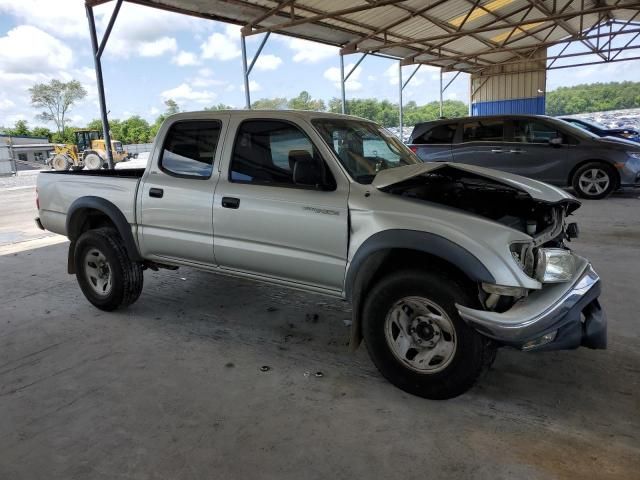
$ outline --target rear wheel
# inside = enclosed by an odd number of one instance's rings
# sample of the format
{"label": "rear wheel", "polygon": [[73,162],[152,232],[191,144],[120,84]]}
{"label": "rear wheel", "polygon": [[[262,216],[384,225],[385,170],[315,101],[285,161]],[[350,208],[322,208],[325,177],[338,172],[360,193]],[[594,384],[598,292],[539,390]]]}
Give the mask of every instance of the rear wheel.
{"label": "rear wheel", "polygon": [[446,399],[462,394],[472,386],[484,368],[495,359],[495,347],[491,342],[466,324],[457,313],[456,303],[470,305],[474,303],[473,296],[454,280],[438,272],[402,271],[383,279],[372,288],[365,303],[363,314],[363,335],[371,358],[384,377],[404,391],[429,399]]}
{"label": "rear wheel", "polygon": [[578,196],[588,199],[602,199],[609,195],[616,187],[616,174],[613,168],[608,164],[597,162],[591,162],[582,166],[574,173],[572,185]]}
{"label": "rear wheel", "polygon": [[98,170],[102,167],[103,161],[99,155],[95,153],[88,153],[84,158],[84,163],[89,170]]}
{"label": "rear wheel", "polygon": [[78,240],[75,250],[74,260],[77,280],[86,298],[96,307],[103,310],[110,311],[134,303],[140,295],[143,287],[143,274],[142,265],[131,261],[128,255],[121,238],[114,228],[103,227],[83,233]]}

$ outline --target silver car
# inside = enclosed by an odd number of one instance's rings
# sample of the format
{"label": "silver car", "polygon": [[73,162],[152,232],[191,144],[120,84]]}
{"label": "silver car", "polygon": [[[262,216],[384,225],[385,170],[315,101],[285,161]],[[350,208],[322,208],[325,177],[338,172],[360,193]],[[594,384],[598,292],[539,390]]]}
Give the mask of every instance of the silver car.
{"label": "silver car", "polygon": [[443,161],[470,164],[514,173],[562,187],[572,187],[578,196],[588,199],[602,199],[618,188],[640,188],[640,144],[622,139],[600,137],[561,120],[545,116],[529,115],[505,115],[441,120],[417,124],[410,137],[409,146],[423,161]]}

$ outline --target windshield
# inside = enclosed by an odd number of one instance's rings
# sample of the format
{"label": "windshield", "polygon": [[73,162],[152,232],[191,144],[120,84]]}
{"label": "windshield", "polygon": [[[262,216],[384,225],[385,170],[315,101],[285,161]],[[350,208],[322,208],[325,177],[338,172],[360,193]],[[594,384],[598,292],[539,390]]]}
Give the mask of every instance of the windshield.
{"label": "windshield", "polygon": [[422,163],[419,159],[393,135],[384,129],[370,122],[354,120],[325,118],[313,120],[312,123],[327,144],[334,152],[341,163],[355,181],[362,184],[370,184],[378,172],[382,170],[408,165]]}

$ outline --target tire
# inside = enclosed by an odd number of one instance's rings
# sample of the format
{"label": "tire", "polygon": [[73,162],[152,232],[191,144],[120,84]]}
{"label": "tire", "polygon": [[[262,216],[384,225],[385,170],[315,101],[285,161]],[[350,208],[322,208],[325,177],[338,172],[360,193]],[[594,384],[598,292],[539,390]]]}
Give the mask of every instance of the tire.
{"label": "tire", "polygon": [[610,165],[600,162],[590,162],[578,168],[574,174],[572,180],[572,185],[577,195],[582,198],[589,199],[601,199],[607,197],[617,186],[617,179],[615,170]]}
{"label": "tire", "polygon": [[103,161],[99,155],[95,153],[87,153],[84,158],[84,163],[86,167],[90,170],[98,170],[102,167]]}
{"label": "tire", "polygon": [[59,171],[67,171],[71,167],[72,163],[69,158],[65,155],[61,154],[56,154],[51,161],[51,166],[54,170]]}
{"label": "tire", "polygon": [[[458,315],[455,303],[474,305],[473,295],[457,282],[441,273],[408,270],[395,273],[379,281],[368,294],[363,308],[363,334],[370,357],[383,376],[400,389],[421,397],[436,400],[454,398],[471,388],[485,367],[489,367],[495,358],[495,345],[466,324]],[[399,328],[402,323],[405,328],[405,333]],[[408,339],[410,348],[406,349]]]}
{"label": "tire", "polygon": [[74,259],[77,281],[84,295],[93,305],[102,310],[110,311],[133,304],[139,297],[143,288],[143,272],[142,265],[131,261],[120,236],[115,229],[107,227],[86,231],[79,237],[75,248]]}

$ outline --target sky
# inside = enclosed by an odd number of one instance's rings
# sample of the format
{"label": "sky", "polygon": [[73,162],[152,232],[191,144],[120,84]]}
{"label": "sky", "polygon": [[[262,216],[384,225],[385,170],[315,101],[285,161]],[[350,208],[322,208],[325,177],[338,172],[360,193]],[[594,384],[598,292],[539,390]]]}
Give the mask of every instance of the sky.
{"label": "sky", "polygon": [[[165,109],[164,100],[173,98],[183,110],[197,110],[220,103],[237,107],[244,106],[244,99],[239,27],[162,11],[124,2],[104,53],[102,62],[109,118],[126,118],[135,114],[152,121]],[[18,120],[27,120],[30,126],[43,125],[36,118],[38,111],[30,106],[28,88],[35,83],[47,82],[54,78],[66,81],[77,78],[89,94],[70,111],[71,124],[80,126],[99,116],[94,66],[83,0],[0,0],[0,125],[11,126]],[[269,39],[251,75],[251,99],[294,96],[305,89],[315,98],[329,99],[340,96],[339,79],[339,57],[337,48],[273,34]],[[348,98],[385,98],[397,103],[398,93],[397,62],[383,58],[367,57],[355,71],[346,85]],[[584,68],[550,71],[546,89],[584,83],[640,79],[640,60]],[[422,104],[438,99],[439,71],[433,67],[423,66],[404,91],[404,100]],[[444,97],[468,102],[469,90],[468,75],[462,73],[446,91]],[[94,8],[99,39],[108,21],[115,1]],[[258,47],[261,35],[248,37],[247,46],[250,58]],[[357,54],[344,57],[347,71],[358,60]],[[405,80],[415,67],[404,67],[403,73]],[[446,73],[445,84],[454,75]]]}

